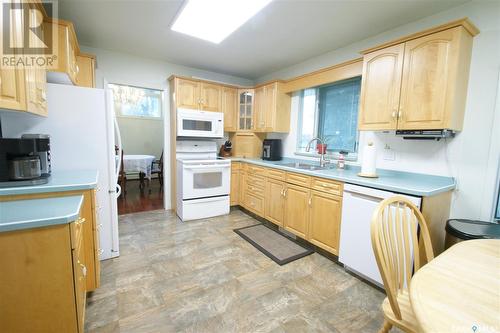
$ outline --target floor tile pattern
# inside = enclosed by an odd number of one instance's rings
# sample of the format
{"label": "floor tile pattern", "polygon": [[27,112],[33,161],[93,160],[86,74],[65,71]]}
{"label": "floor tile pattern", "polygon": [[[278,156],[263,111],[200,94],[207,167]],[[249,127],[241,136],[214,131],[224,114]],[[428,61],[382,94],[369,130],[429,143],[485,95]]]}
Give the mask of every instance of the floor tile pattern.
{"label": "floor tile pattern", "polygon": [[120,257],[102,262],[102,286],[88,297],[86,316],[86,332],[346,332],[377,332],[383,321],[380,305],[384,297],[382,293],[344,271],[341,266],[316,253],[280,267],[236,234],[233,229],[255,224],[256,220],[237,209],[225,216],[183,223],[171,212],[159,210],[120,216]]}

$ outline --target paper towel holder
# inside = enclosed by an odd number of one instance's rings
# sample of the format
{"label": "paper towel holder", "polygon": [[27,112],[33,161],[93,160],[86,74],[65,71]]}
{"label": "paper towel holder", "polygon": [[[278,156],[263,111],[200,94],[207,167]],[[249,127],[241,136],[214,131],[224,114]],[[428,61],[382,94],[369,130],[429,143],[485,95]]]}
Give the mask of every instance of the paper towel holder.
{"label": "paper towel holder", "polygon": [[[375,172],[373,173],[367,173],[359,172],[357,175],[361,177],[370,178],[378,178],[378,176]],[[372,148],[374,148],[373,146],[373,142],[369,142],[367,145]],[[362,167],[362,171],[363,169],[365,167]],[[375,159],[375,156],[374,157]],[[376,169],[375,170],[376,172]]]}

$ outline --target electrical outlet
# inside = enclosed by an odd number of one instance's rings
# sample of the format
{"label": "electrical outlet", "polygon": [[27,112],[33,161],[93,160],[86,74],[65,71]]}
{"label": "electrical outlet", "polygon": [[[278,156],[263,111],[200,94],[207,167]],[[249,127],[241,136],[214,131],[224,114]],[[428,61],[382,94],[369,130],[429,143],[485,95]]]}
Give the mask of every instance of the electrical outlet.
{"label": "electrical outlet", "polygon": [[395,161],[396,157],[395,151],[391,149],[391,147],[390,146],[386,144],[384,148],[383,157],[384,160]]}

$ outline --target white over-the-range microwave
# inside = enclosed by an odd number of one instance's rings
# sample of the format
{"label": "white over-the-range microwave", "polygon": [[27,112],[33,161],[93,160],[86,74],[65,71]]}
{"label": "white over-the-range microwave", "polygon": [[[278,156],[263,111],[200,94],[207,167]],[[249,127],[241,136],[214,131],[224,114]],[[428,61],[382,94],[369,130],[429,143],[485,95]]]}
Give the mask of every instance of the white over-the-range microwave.
{"label": "white over-the-range microwave", "polygon": [[213,112],[182,108],[177,108],[177,136],[186,137],[197,137],[218,138],[222,138],[224,135],[224,116],[222,112]]}

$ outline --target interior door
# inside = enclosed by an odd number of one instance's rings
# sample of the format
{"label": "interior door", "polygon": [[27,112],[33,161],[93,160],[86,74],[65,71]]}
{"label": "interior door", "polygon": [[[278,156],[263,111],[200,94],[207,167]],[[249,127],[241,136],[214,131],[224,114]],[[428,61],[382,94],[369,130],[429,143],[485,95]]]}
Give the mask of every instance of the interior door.
{"label": "interior door", "polygon": [[201,83],[200,87],[201,109],[205,111],[222,112],[221,101],[222,103],[222,91],[221,86],[213,84]]}
{"label": "interior door", "polygon": [[406,42],[405,51],[400,106],[400,114],[398,122],[398,129],[437,129],[444,128],[445,115],[448,91],[455,83],[450,81],[450,68],[456,67],[452,64],[456,59],[454,45],[454,39],[459,28],[454,28]]}
{"label": "interior door", "polygon": [[339,241],[342,199],[341,197],[317,191],[311,191],[311,198],[310,221],[308,231],[308,240],[312,243],[338,256]]}
{"label": "interior door", "polygon": [[309,212],[310,190],[302,187],[289,184],[287,184],[285,190],[285,205],[284,228],[289,231],[306,240],[308,226],[310,217]]}
{"label": "interior door", "polygon": [[373,52],[365,55],[363,59],[363,67],[362,84],[360,96],[359,125],[359,130],[392,130],[396,129],[397,123],[397,116],[399,109],[399,104],[401,80],[403,66],[404,44],[397,45]]}
{"label": "interior door", "polygon": [[284,216],[285,202],[284,194],[285,186],[284,182],[268,178],[266,185],[265,218],[273,223],[283,227]]}
{"label": "interior door", "polygon": [[183,108],[195,109],[199,109],[200,105],[200,86],[199,82],[195,81],[188,80],[182,79],[176,79],[176,106]]}

